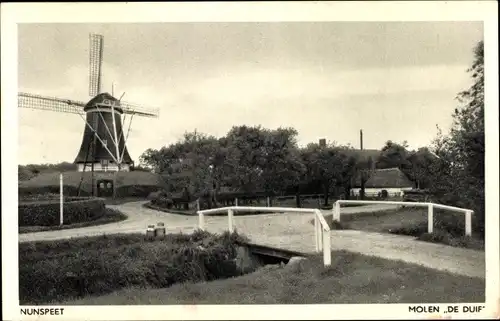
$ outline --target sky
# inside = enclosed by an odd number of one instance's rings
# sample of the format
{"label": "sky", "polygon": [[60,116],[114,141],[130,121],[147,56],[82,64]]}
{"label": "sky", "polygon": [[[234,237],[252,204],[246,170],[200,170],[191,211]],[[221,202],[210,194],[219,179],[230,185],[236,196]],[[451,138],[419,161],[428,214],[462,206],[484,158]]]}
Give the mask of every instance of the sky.
{"label": "sky", "polygon": [[[380,149],[388,139],[398,142],[406,140],[412,149],[429,145],[437,133],[436,124],[446,131],[450,128],[452,111],[457,107],[456,94],[471,85],[470,75],[466,71],[473,61],[472,49],[483,37],[483,24],[478,22],[233,22],[201,23],[178,23],[118,24],[20,24],[18,31],[18,55],[19,91],[70,99],[88,101],[88,58],[89,32],[104,35],[103,91],[111,92],[113,82],[116,97],[125,92],[123,100],[161,110],[159,119],[134,117],[127,147],[135,162],[147,148],[158,149],[181,139],[184,132],[193,130],[221,137],[234,125],[261,125],[266,128],[293,127],[299,131],[298,141],[301,146],[325,137],[328,141],[359,147],[359,129],[364,131],[364,148]],[[72,162],[78,153],[83,135],[84,123],[78,115],[19,108],[19,164]]]}

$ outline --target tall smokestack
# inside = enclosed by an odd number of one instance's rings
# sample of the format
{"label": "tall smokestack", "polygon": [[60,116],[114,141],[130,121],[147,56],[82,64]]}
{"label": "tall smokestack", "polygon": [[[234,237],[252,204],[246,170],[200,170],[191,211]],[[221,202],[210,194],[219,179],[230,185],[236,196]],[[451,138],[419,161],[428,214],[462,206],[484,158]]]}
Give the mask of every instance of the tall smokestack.
{"label": "tall smokestack", "polygon": [[360,149],[363,150],[363,132],[364,131],[360,130]]}

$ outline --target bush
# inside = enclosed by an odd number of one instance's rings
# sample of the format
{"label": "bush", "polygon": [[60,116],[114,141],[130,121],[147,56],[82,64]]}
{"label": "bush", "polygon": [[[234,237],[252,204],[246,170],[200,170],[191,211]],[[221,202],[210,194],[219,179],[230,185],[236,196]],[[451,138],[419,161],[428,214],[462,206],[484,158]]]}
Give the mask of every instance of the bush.
{"label": "bush", "polygon": [[127,185],[123,186],[120,186],[116,187],[116,196],[119,197],[142,197],[146,198],[147,197],[152,193],[157,191],[161,188],[160,187],[155,185]]}
{"label": "bush", "polygon": [[152,200],[152,204],[157,206],[163,208],[171,209],[173,207],[174,203],[172,199],[162,196],[159,197],[159,198]]}
{"label": "bush", "polygon": [[99,295],[111,292],[122,288],[135,286],[148,287],[166,287],[175,283],[205,281],[237,276],[242,274],[235,261],[239,244],[248,240],[235,233],[225,233],[219,236],[199,231],[190,235],[176,234],[167,235],[163,240],[146,241],[143,235],[125,235],[90,237],[73,240],[29,243],[20,243],[19,248],[19,266],[20,298],[21,304],[37,304],[90,295]]}
{"label": "bush", "polygon": [[[18,208],[18,220],[19,226],[51,226],[59,224],[60,216],[60,207],[59,200],[48,200],[44,201],[19,203]],[[64,224],[70,224],[94,220],[104,215],[105,211],[105,204],[103,199],[92,198],[92,199],[77,200],[64,203]]]}
{"label": "bush", "polygon": [[157,192],[152,192],[148,195],[147,199],[150,201],[151,201],[155,200],[160,197],[161,193],[161,191],[155,191]]}

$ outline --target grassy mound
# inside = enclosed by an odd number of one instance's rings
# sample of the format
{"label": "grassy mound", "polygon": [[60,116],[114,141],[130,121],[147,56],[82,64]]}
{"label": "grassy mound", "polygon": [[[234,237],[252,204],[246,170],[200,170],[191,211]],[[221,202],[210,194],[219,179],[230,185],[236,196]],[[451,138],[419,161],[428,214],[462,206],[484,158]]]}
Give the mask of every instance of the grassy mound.
{"label": "grassy mound", "polygon": [[206,281],[240,275],[241,273],[236,264],[238,242],[246,241],[245,238],[235,233],[218,235],[198,231],[190,235],[176,234],[166,235],[165,239],[148,241],[143,234],[103,236],[45,242],[19,243],[19,264],[20,304],[37,304],[108,293],[119,289],[133,286],[158,288],[171,286],[176,283]]}
{"label": "grassy mound", "polygon": [[[162,180],[160,176],[151,172],[135,171],[129,172],[120,172],[116,173],[116,193],[118,197],[135,196],[140,196],[145,197],[150,193],[159,189],[162,184]],[[59,193],[59,173],[44,173],[26,181],[19,181],[19,195],[35,194]],[[84,173],[75,171],[63,173],[64,194],[69,195],[76,196],[80,185],[80,195],[89,195],[92,190],[92,175],[89,171]],[[112,180],[115,174],[112,172],[94,172],[94,180],[107,179]]]}
{"label": "grassy mound", "polygon": [[20,234],[27,233],[46,231],[58,230],[78,228],[101,225],[123,221],[128,218],[126,215],[119,211],[114,209],[106,208],[103,216],[91,221],[69,224],[65,224],[62,226],[57,225],[53,226],[19,226],[18,230]]}
{"label": "grassy mound", "polygon": [[126,288],[104,296],[86,298],[63,303],[73,305],[123,305],[146,304],[157,305],[180,304],[346,304],[395,303],[484,302],[485,281],[481,279],[459,276],[426,268],[418,265],[356,254],[343,251],[333,251],[332,256],[332,265],[324,268],[321,256],[314,257],[309,260],[300,261],[297,265],[288,267],[266,266],[253,273],[234,278],[204,283],[192,284],[194,283],[178,284],[165,289]]}

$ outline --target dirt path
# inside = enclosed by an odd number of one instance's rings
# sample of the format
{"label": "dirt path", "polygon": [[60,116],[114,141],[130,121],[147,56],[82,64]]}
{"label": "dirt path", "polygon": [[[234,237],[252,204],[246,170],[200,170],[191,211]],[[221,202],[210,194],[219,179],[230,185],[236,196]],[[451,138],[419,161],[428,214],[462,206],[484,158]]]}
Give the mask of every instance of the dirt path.
{"label": "dirt path", "polygon": [[[347,250],[363,254],[420,264],[435,269],[444,270],[463,275],[484,278],[485,272],[485,259],[484,252],[447,246],[439,244],[417,241],[413,237],[349,230],[337,230],[331,232],[332,250]],[[19,242],[62,239],[77,237],[136,232],[144,233],[148,224],[165,223],[168,234],[178,232],[189,233],[195,230],[198,224],[198,218],[194,216],[187,216],[156,211],[143,207],[144,202],[134,202],[108,207],[118,209],[130,217],[126,221],[75,229],[19,234]],[[315,248],[314,233],[314,227],[310,222],[313,218],[312,214],[287,213],[281,214],[234,216],[234,225],[236,229],[251,238],[254,243],[284,248],[301,252],[314,252]],[[205,216],[205,226],[208,231],[219,233],[227,230],[227,216]],[[342,215],[346,215],[363,212],[369,212],[393,209],[393,205],[371,205],[367,206],[342,208]],[[323,213],[328,215],[330,210]]]}

